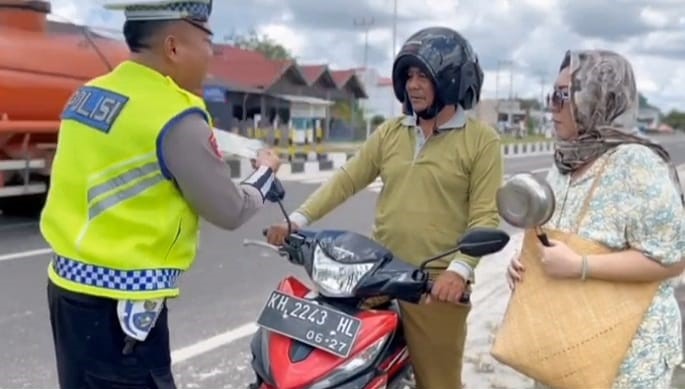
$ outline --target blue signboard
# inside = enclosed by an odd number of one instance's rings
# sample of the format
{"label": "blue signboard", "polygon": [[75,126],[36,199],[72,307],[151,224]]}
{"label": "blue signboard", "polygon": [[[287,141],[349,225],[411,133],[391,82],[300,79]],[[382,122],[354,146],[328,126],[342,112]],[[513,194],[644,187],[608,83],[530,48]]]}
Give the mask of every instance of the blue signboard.
{"label": "blue signboard", "polygon": [[211,86],[205,86],[204,89],[204,98],[206,101],[217,102],[226,102],[226,92],[224,88]]}

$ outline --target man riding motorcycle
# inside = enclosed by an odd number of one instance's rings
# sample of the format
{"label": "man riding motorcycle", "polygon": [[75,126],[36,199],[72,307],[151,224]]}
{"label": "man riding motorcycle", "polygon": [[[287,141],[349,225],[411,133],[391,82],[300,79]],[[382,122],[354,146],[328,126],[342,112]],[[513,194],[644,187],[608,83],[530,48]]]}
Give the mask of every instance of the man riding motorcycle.
{"label": "man riding motorcycle", "polygon": [[[503,172],[500,138],[494,129],[473,118],[467,118],[466,111],[473,108],[479,100],[483,76],[477,57],[468,41],[457,32],[447,28],[434,27],[418,31],[404,43],[394,62],[392,75],[395,95],[404,106],[405,116],[388,120],[379,126],[363,144],[356,155],[327,182],[320,187],[290,217],[295,231],[321,218],[380,176],[384,186],[378,198],[373,237],[405,261],[414,262],[451,248],[467,229],[475,227],[498,227],[499,221],[496,205],[496,192],[502,182]],[[418,388],[461,388],[461,366],[466,333],[466,320],[471,304],[459,302],[468,291],[478,259],[458,254],[442,262],[440,269],[434,271],[435,281],[427,304],[401,303],[402,320]],[[282,223],[269,227],[267,238],[271,244],[281,245],[288,234],[288,226]]]}

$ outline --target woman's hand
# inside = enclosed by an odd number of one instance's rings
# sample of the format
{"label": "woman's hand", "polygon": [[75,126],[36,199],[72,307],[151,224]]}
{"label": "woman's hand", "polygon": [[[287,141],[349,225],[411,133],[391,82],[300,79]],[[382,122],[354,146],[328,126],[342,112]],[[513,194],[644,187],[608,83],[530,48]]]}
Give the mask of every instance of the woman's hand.
{"label": "woman's hand", "polygon": [[554,240],[550,240],[551,247],[547,247],[540,244],[541,256],[541,262],[544,272],[550,277],[563,279],[574,278],[580,278],[582,270],[582,256],[578,254],[562,242]]}
{"label": "woman's hand", "polygon": [[511,260],[509,265],[507,268],[507,272],[506,276],[507,280],[510,290],[514,290],[516,283],[521,282],[523,274],[525,270],[520,260],[520,253],[516,253]]}

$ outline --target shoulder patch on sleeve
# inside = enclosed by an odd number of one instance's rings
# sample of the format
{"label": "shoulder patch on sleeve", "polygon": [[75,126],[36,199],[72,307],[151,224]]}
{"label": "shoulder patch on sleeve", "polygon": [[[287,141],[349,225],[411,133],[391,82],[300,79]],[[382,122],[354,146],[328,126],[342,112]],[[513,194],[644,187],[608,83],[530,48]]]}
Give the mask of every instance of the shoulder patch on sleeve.
{"label": "shoulder patch on sleeve", "polygon": [[214,152],[219,158],[223,159],[223,155],[219,148],[217,139],[215,135],[214,130],[212,130],[210,135],[209,138],[209,142]]}

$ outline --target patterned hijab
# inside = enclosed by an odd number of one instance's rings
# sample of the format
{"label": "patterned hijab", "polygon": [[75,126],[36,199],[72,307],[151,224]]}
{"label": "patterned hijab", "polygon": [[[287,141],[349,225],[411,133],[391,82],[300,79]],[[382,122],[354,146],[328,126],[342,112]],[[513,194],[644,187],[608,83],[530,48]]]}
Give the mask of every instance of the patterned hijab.
{"label": "patterned hijab", "polygon": [[584,50],[580,51],[568,51],[564,62],[570,60],[571,83],[569,87],[572,112],[579,131],[579,136],[571,140],[557,139],[555,143],[555,163],[561,174],[568,174],[595,160],[608,151],[622,144],[637,143],[649,147],[668,163],[672,172],[672,176],[680,192],[680,183],[669,154],[663,147],[633,132],[636,125],[639,101],[633,70],[627,59],[616,53],[605,50]]}

